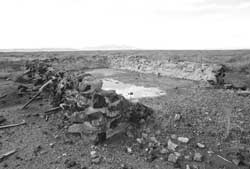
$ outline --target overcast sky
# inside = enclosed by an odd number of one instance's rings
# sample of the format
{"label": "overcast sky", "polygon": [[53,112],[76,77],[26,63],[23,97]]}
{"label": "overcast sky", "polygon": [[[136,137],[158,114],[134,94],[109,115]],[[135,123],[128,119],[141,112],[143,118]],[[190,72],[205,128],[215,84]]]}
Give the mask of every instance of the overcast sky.
{"label": "overcast sky", "polygon": [[0,49],[17,48],[78,48],[117,45],[119,46],[124,45],[142,49],[227,49],[250,48],[250,0],[0,0]]}

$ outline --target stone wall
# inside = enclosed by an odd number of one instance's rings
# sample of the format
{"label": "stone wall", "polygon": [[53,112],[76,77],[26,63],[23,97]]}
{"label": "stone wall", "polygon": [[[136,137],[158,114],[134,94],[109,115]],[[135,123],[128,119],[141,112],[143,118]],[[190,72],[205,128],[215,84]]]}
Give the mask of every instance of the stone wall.
{"label": "stone wall", "polygon": [[187,79],[197,81],[205,81],[216,84],[221,83],[223,82],[224,70],[224,65],[201,63],[184,61],[174,62],[170,60],[155,60],[152,58],[147,57],[143,56],[111,56],[107,59],[109,60],[109,64],[111,68],[119,69],[123,69],[140,72],[143,73],[151,73],[163,76],[166,76],[176,78]]}

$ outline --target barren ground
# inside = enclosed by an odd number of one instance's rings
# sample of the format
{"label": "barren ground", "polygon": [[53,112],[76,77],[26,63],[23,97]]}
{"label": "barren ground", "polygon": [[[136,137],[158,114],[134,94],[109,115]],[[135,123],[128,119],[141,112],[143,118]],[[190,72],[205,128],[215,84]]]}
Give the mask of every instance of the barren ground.
{"label": "barren ground", "polygon": [[[0,155],[12,149],[17,149],[16,153],[0,162],[0,168],[33,169],[92,168],[111,169],[126,168],[122,165],[136,169],[157,169],[186,168],[186,165],[203,169],[214,169],[225,168],[229,169],[242,168],[249,168],[250,158],[250,97],[241,97],[233,90],[218,89],[205,86],[198,82],[170,78],[127,71],[117,71],[102,69],[97,72],[97,68],[106,68],[105,59],[106,55],[121,55],[125,52],[112,51],[114,52],[69,52],[43,53],[0,53],[0,59],[1,65],[0,96],[7,94],[7,96],[0,99],[0,115],[7,119],[1,125],[16,123],[25,120],[28,124],[8,129],[0,129]],[[123,82],[150,87],[158,87],[166,92],[166,95],[154,98],[144,98],[139,101],[155,110],[154,119],[133,133],[121,134],[108,140],[104,143],[95,147],[84,136],[68,134],[64,122],[60,113],[50,115],[48,119],[44,119],[44,112],[50,107],[46,99],[41,99],[30,105],[28,109],[23,110],[19,109],[34,93],[27,94],[22,97],[18,96],[16,90],[18,84],[13,81],[14,77],[22,71],[23,61],[12,62],[10,58],[41,58],[41,56],[48,57],[66,57],[65,62],[61,63],[55,62],[56,66],[73,71],[94,70],[94,75],[99,78],[109,77]],[[191,61],[224,63],[228,68],[226,79],[250,85],[250,51],[174,51],[136,51],[129,51],[127,55],[133,54],[155,56],[159,59],[169,58],[175,60],[182,59]],[[167,147],[167,143],[169,139],[179,145],[176,151],[182,156],[177,164],[168,161],[168,157],[171,151],[163,153],[159,151]],[[153,157],[145,151],[155,139],[160,142]],[[102,159],[98,164],[91,164],[90,153],[94,148]],[[203,156],[202,162],[198,162],[192,159],[184,159],[187,155],[191,157],[198,152]],[[175,139],[173,135],[190,138],[189,143],[181,143]],[[232,161],[238,158],[239,154],[244,157],[244,165],[235,165]],[[71,58],[87,58],[83,64],[76,64]],[[142,133],[146,141],[144,145],[135,140],[142,137]],[[204,144],[205,148],[196,147],[198,142]],[[133,150],[130,154],[126,151],[128,146]],[[180,114],[181,118],[177,120],[175,118],[176,114]],[[70,167],[68,161],[77,163]]]}

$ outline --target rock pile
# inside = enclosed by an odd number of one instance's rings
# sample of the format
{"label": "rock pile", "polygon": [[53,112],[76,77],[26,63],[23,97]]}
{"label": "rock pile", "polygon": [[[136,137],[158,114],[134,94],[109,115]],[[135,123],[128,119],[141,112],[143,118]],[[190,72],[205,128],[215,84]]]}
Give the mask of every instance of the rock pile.
{"label": "rock pile", "polygon": [[[146,120],[153,112],[151,109],[139,103],[133,103],[125,99],[123,96],[119,95],[114,91],[108,91],[102,90],[102,81],[95,78],[89,74],[84,73],[82,74],[77,74],[69,72],[63,72],[55,70],[47,64],[36,62],[27,63],[27,72],[19,79],[30,78],[29,82],[33,82],[35,86],[36,84],[41,86],[38,93],[34,98],[41,93],[50,98],[51,104],[55,107],[51,110],[61,110],[70,121],[73,126],[70,126],[68,131],[71,133],[77,133],[96,136],[95,141],[99,142],[120,132],[125,131],[128,126],[139,125],[140,120]],[[23,107],[25,108],[32,102],[30,101]]]}

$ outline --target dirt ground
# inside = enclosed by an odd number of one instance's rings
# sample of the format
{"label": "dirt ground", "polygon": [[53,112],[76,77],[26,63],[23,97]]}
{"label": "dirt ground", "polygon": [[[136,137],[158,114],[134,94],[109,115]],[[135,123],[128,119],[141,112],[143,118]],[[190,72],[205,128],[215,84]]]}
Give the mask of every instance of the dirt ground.
{"label": "dirt ground", "polygon": [[[66,168],[85,169],[123,169],[127,168],[140,169],[168,169],[177,168],[186,169],[190,168],[209,169],[227,169],[250,168],[250,96],[247,97],[239,96],[235,90],[217,89],[212,87],[208,87],[198,82],[163,77],[147,74],[142,74],[126,71],[105,71],[105,69],[97,71],[91,69],[93,74],[98,78],[108,77],[114,79],[127,83],[149,87],[157,87],[165,91],[166,95],[153,98],[143,98],[139,100],[141,102],[155,110],[154,117],[135,131],[120,134],[110,139],[99,145],[94,146],[87,136],[73,135],[67,132],[68,125],[60,112],[45,117],[44,111],[48,110],[50,106],[47,99],[40,99],[33,103],[26,110],[21,110],[21,106],[36,93],[33,92],[27,93],[22,96],[19,96],[16,89],[19,84],[14,82],[11,78],[0,78],[0,97],[6,94],[8,95],[0,99],[0,115],[6,119],[1,125],[19,123],[25,120],[26,124],[11,128],[4,129],[0,129],[0,155],[16,148],[16,153],[0,161],[0,168],[13,169],[62,169]],[[174,151],[169,149],[168,145],[169,139],[178,146]],[[100,158],[98,161],[92,161],[91,154],[94,150]],[[12,76],[21,72],[13,70],[11,72],[5,71],[6,76]],[[171,160],[169,156],[176,153],[180,155],[177,161]],[[189,139],[187,143],[180,142],[177,137],[184,137]],[[197,154],[203,157],[196,159]],[[197,146],[197,142],[205,146]]]}

